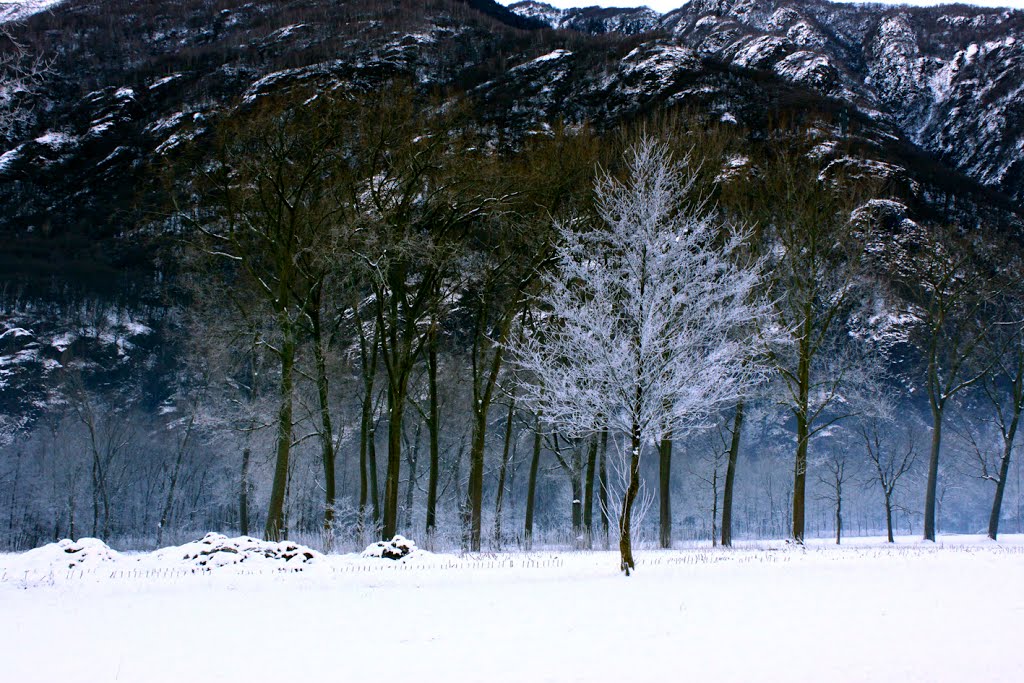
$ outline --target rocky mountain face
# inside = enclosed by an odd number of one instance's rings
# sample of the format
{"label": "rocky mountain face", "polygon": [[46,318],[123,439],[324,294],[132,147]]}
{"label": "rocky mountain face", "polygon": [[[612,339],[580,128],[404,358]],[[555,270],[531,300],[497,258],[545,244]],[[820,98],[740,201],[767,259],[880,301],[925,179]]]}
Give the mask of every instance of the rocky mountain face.
{"label": "rocky mountain face", "polygon": [[599,9],[559,10],[533,0],[512,5],[513,12],[543,21],[550,26],[599,34],[614,30],[626,33],[660,32],[669,36],[673,44],[691,49],[703,59],[714,60],[734,68],[768,72],[785,81],[851,104],[867,116],[893,126],[909,141],[986,186],[997,188],[1019,202],[1024,200],[1024,12],[953,5],[941,7],[891,7],[867,4],[840,4],[817,0],[755,2],[751,0],[694,0],[663,16],[641,9],[603,10]]}
{"label": "rocky mountain face", "polygon": [[613,33],[628,35],[639,34],[656,30],[659,26],[661,18],[660,14],[646,7],[634,8],[608,8],[594,7],[559,9],[545,3],[532,0],[528,0],[510,5],[510,10],[519,16],[537,21],[550,28],[561,30],[572,30],[594,35]]}
{"label": "rocky mountain face", "polygon": [[648,10],[558,9],[531,0],[505,8],[490,0],[303,0],[257,3],[240,0],[67,0],[9,26],[31,54],[46,58],[51,68],[28,92],[16,93],[15,104],[30,114],[0,146],[0,411],[11,426],[52,399],[48,386],[73,364],[89,381],[149,383],[155,395],[162,377],[173,373],[175,318],[160,292],[175,268],[159,245],[176,234],[160,190],[172,154],[232,110],[296,83],[326,88],[373,88],[399,77],[433,93],[468,93],[480,122],[498,144],[510,144],[562,122],[608,128],[646,113],[671,108],[698,112],[723,125],[741,127],[757,138],[784,121],[807,122],[816,163],[882,181],[897,200],[885,206],[892,225],[924,220],[990,224],[1015,233],[1024,230],[1024,12],[964,7],[904,8],[802,1],[695,0],[664,16]]}

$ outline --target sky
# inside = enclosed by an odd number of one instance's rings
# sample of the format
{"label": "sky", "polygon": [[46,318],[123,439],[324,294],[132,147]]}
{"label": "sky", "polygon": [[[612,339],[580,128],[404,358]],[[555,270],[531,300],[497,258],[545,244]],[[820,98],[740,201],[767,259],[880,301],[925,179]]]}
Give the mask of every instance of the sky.
{"label": "sky", "polygon": [[[667,12],[685,4],[686,0],[540,0],[546,3],[560,8],[591,6],[618,7],[647,6],[659,12]],[[992,7],[1007,7],[1024,8],[1024,0],[976,0],[967,4]],[[901,2],[887,2],[884,4],[934,5],[947,3],[924,0],[905,0]],[[512,4],[517,0],[498,0],[506,5]]]}

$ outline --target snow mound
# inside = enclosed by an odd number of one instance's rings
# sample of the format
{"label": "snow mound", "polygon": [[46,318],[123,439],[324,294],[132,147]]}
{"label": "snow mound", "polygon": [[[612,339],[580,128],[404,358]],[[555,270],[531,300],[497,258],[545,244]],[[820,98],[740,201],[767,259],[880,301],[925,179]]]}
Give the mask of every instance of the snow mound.
{"label": "snow mound", "polygon": [[263,541],[246,536],[231,538],[219,533],[208,533],[203,539],[179,546],[164,548],[154,552],[152,556],[163,564],[175,564],[209,571],[218,568],[243,564],[266,567],[275,566],[284,570],[299,570],[323,557],[321,553],[302,545],[288,541],[276,542]]}
{"label": "snow mound", "polygon": [[362,557],[379,558],[393,560],[402,560],[408,557],[421,554],[426,552],[418,549],[415,542],[400,535],[396,535],[389,541],[380,541],[370,545],[361,553]]}
{"label": "snow mound", "polygon": [[69,539],[64,539],[26,552],[21,559],[21,563],[26,571],[37,571],[44,574],[54,570],[68,569],[91,568],[101,564],[118,560],[121,555],[96,538],[82,538],[75,542]]}

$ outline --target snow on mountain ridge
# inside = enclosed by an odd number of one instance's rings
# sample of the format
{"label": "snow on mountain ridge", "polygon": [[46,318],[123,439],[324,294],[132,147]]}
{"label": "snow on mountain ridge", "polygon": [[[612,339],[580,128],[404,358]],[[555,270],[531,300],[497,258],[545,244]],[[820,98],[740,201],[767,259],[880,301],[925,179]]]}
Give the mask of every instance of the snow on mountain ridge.
{"label": "snow on mountain ridge", "polygon": [[535,0],[525,0],[508,6],[510,10],[519,16],[540,21],[554,29],[563,30],[573,30],[591,34],[620,33],[628,35],[644,33],[656,29],[662,15],[647,7],[633,7],[625,8],[592,6],[575,8],[560,9],[546,3]]}
{"label": "snow on mountain ridge", "polygon": [[0,1],[0,24],[22,21],[35,14],[49,10],[65,2],[65,0],[30,0],[26,1],[6,0]]}

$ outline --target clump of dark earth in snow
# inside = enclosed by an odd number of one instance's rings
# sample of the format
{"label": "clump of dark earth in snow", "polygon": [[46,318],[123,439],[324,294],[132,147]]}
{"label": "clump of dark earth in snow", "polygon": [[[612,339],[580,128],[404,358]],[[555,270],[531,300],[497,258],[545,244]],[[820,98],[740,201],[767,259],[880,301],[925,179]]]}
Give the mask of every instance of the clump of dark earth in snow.
{"label": "clump of dark earth in snow", "polygon": [[396,535],[389,541],[380,541],[370,545],[362,553],[362,557],[374,557],[393,560],[400,560],[421,551],[418,549],[415,542],[400,535]]}
{"label": "clump of dark earth in snow", "polygon": [[203,539],[180,546],[160,549],[153,555],[175,564],[183,563],[187,566],[208,570],[220,567],[246,563],[263,566],[276,565],[283,569],[297,569],[322,557],[321,553],[302,545],[288,541],[275,542],[263,541],[246,536],[230,537],[217,533],[208,533]]}

